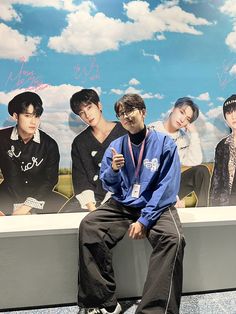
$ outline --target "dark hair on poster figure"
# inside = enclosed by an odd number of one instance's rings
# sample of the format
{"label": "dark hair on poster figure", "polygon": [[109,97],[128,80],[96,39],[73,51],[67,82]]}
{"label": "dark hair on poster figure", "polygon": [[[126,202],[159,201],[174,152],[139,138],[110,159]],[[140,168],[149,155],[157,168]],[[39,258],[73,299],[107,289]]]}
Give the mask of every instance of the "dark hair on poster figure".
{"label": "dark hair on poster figure", "polygon": [[229,98],[228,97],[225,101],[223,105],[223,113],[225,119],[226,117],[226,113],[231,113],[231,112],[236,110],[236,94],[231,95]]}
{"label": "dark hair on poster figure", "polygon": [[77,115],[78,115],[81,109],[81,106],[86,106],[93,103],[93,104],[98,105],[98,104],[100,101],[99,97],[96,91],[92,89],[82,89],[82,90],[73,94],[70,100],[70,106],[73,112]]}
{"label": "dark hair on poster figure", "polygon": [[42,100],[38,94],[32,92],[26,91],[28,92],[24,92],[17,95],[9,102],[8,107],[8,112],[12,117],[14,113],[18,114],[26,112],[28,107],[31,105],[34,107],[34,113],[36,117],[40,117],[42,115],[43,111],[43,106],[42,108],[43,103]]}
{"label": "dark hair on poster figure", "polygon": [[177,101],[175,103],[174,107],[177,108],[177,107],[180,108],[184,106],[188,106],[191,107],[192,111],[193,111],[193,115],[191,119],[190,123],[194,122],[198,117],[199,115],[199,110],[198,106],[194,103],[192,99],[188,97],[184,97],[177,99]]}

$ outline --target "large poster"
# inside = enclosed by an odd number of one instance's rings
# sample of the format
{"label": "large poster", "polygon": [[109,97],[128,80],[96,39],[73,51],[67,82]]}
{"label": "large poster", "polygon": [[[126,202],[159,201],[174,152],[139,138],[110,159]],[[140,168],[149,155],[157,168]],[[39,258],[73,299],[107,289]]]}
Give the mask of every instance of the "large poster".
{"label": "large poster", "polygon": [[[71,177],[71,147],[73,139],[87,126],[70,108],[70,99],[73,94],[85,88],[96,90],[102,104],[102,113],[107,120],[113,121],[117,120],[114,109],[114,102],[126,93],[140,94],[145,101],[147,109],[146,123],[150,124],[168,117],[176,100],[182,97],[190,97],[199,108],[199,115],[194,123],[198,133],[203,154],[202,163],[207,166],[211,175],[214,164],[215,147],[219,141],[230,133],[223,114],[223,103],[231,95],[235,93],[236,65],[236,34],[235,27],[236,7],[234,1],[229,0],[205,1],[200,0],[140,1],[105,1],[17,0],[11,0],[0,3],[0,128],[11,126],[16,124],[8,113],[8,103],[17,94],[27,91],[36,92],[43,101],[44,112],[41,118],[40,128],[56,140],[60,154],[59,182],[56,189],[70,199],[73,193]],[[184,206],[196,206],[196,199],[190,195]]]}

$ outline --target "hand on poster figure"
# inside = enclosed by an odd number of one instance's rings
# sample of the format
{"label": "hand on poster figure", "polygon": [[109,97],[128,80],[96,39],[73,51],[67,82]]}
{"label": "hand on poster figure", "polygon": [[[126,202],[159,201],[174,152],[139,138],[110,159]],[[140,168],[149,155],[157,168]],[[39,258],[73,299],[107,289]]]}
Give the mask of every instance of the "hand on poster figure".
{"label": "hand on poster figure", "polygon": [[115,171],[117,171],[123,167],[125,163],[124,156],[121,154],[117,153],[115,149],[113,148],[111,148],[113,156],[112,159],[112,169]]}
{"label": "hand on poster figure", "polygon": [[33,209],[29,206],[25,205],[23,205],[19,206],[16,210],[15,209],[12,215],[27,215],[31,214],[30,210]]}
{"label": "hand on poster figure", "polygon": [[96,206],[94,202],[90,202],[86,204],[86,206],[89,211],[93,211],[96,210]]}
{"label": "hand on poster figure", "polygon": [[176,199],[177,197],[177,201],[175,205],[176,208],[185,208],[185,201],[183,198],[181,201],[177,195]]}
{"label": "hand on poster figure", "polygon": [[186,125],[186,131],[190,132],[190,133],[194,132],[198,132],[197,131],[196,127],[194,123],[190,123]]}

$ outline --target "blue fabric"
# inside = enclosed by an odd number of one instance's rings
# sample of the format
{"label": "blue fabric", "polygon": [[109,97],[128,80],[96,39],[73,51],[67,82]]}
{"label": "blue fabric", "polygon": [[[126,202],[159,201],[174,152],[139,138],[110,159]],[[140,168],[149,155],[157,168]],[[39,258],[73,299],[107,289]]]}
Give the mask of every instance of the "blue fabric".
{"label": "blue fabric", "polygon": [[[140,196],[137,198],[132,197],[132,189],[135,182],[135,170],[129,150],[128,145],[128,135],[125,135],[112,142],[105,152],[101,165],[100,178],[102,180],[104,189],[114,193],[112,197],[119,202],[126,206],[137,208],[142,208],[141,215],[138,221],[142,223],[145,227],[150,228],[157,220],[165,209],[171,205],[176,203],[176,197],[179,191],[180,179],[180,163],[176,145],[170,137],[159,132],[152,130],[147,135],[139,178],[139,184],[141,185]],[[111,147],[115,148],[116,152],[123,154],[125,161],[124,167],[117,172],[113,171],[111,166],[112,160],[112,154]],[[141,149],[141,145],[135,147],[134,156],[137,156],[137,149]]]}

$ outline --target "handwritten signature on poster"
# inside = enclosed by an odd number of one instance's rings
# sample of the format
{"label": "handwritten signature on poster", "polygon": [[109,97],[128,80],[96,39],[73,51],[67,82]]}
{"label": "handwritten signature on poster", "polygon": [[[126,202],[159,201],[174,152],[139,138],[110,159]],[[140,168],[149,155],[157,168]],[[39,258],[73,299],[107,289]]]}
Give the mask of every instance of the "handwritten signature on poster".
{"label": "handwritten signature on poster", "polygon": [[219,79],[219,84],[221,88],[224,88],[236,79],[236,64],[235,60],[228,61],[224,60],[222,65],[217,73],[218,81]]}
{"label": "handwritten signature on poster", "polygon": [[[10,72],[4,85],[13,84],[17,88],[19,88],[36,91],[44,89],[48,87],[49,85],[42,82],[42,81],[39,77],[34,71],[26,69],[26,57],[21,57],[19,61],[20,63],[20,67],[18,71],[14,72]],[[91,58],[88,66],[82,66],[78,64],[74,66],[75,80],[79,80],[83,83],[90,81],[98,80],[100,77],[99,65],[97,63],[95,58]]]}
{"label": "handwritten signature on poster", "polygon": [[48,87],[48,84],[43,83],[35,73],[34,71],[30,71],[26,69],[25,68],[26,63],[26,59],[25,57],[21,57],[19,61],[20,61],[20,67],[19,71],[15,73],[11,72],[10,72],[6,81],[5,85],[12,83],[15,84],[16,89],[17,88],[22,88],[24,89],[37,91],[45,88]]}
{"label": "handwritten signature on poster", "polygon": [[100,77],[99,65],[97,64],[96,59],[94,57],[90,59],[90,62],[88,67],[84,66],[80,66],[78,63],[74,68],[75,75],[75,79],[80,80],[81,80],[82,83],[85,83],[87,81],[91,81],[98,80]]}

